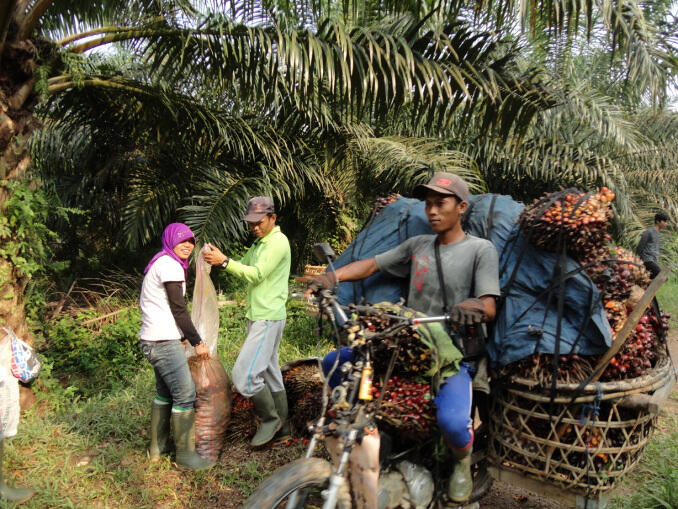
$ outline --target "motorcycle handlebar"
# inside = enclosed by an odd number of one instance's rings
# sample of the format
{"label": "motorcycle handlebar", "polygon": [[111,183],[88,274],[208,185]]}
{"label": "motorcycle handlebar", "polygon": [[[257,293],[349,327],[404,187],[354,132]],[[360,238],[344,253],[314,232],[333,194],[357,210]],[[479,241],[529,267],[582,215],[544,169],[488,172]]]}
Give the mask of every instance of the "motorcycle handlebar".
{"label": "motorcycle handlebar", "polygon": [[[451,320],[450,315],[442,315],[410,318],[394,315],[387,315],[389,316],[407,322],[411,325],[415,325],[422,324],[440,322],[448,322]],[[333,308],[337,314],[344,322],[348,321],[348,318],[343,308],[337,301],[335,296],[332,293],[330,300]],[[289,294],[290,298],[303,299],[307,299],[306,294],[293,292]]]}

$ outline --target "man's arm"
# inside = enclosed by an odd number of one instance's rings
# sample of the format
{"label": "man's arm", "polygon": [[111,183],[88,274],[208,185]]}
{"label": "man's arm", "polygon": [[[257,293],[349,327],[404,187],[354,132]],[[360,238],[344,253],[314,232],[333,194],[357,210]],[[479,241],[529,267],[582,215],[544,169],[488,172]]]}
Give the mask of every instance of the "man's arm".
{"label": "man's arm", "polygon": [[484,312],[485,317],[483,321],[490,322],[494,320],[496,315],[496,298],[493,296],[482,296],[478,298],[483,302]]}
{"label": "man's arm", "polygon": [[379,271],[375,258],[373,257],[367,259],[355,261],[337,269],[336,274],[339,281],[354,281],[366,278]]}
{"label": "man's arm", "polygon": [[636,254],[640,256],[643,253],[648,242],[650,237],[650,233],[649,230],[645,230],[641,236],[641,238],[636,248]]}
{"label": "man's arm", "polygon": [[254,265],[249,265],[249,256],[252,249],[251,247],[241,261],[230,259],[217,248],[209,244],[211,250],[203,253],[205,260],[212,265],[223,265],[228,261],[225,267],[227,272],[252,284],[257,284],[267,278],[287,253],[289,246],[287,239],[277,238],[269,240],[269,243],[259,259]]}
{"label": "man's arm", "polygon": [[310,292],[316,291],[322,288],[331,288],[339,281],[354,281],[366,278],[373,274],[379,270],[375,258],[368,258],[370,259],[359,260],[348,264],[337,269],[336,272],[326,272],[314,277],[310,278],[308,282],[308,289],[307,294],[310,295]]}

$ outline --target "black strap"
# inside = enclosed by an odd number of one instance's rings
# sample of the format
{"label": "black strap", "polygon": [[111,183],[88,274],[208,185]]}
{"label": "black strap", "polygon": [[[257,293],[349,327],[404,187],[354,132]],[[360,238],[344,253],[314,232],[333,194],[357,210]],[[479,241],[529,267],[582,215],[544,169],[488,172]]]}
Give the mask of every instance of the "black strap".
{"label": "black strap", "polygon": [[494,194],[492,196],[488,213],[487,230],[486,234],[489,241],[491,234],[492,230],[494,227],[494,211],[496,202],[498,195]]}
{"label": "black strap", "polygon": [[449,310],[444,279],[440,254],[439,240],[436,236],[434,243],[434,250],[436,262],[438,278],[441,290],[443,303],[443,314],[447,315],[449,314]]}

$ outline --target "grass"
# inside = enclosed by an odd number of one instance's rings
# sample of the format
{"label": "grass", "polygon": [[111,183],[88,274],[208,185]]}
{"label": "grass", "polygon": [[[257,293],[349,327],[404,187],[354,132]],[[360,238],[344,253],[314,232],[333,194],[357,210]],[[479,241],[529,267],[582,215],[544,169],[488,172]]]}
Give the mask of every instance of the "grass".
{"label": "grass", "polygon": [[[623,491],[631,494],[616,497],[609,509],[674,509],[678,507],[678,470],[675,465],[678,464],[678,415],[674,409],[672,414],[661,416],[656,434],[644,452],[640,463],[625,481]],[[678,406],[678,399],[674,393],[672,404]]]}
{"label": "grass", "polygon": [[[58,508],[134,508],[239,507],[263,478],[282,465],[301,456],[305,446],[300,442],[254,452],[244,440],[229,443],[218,465],[207,472],[191,472],[177,469],[167,457],[155,464],[148,463],[146,452],[149,443],[150,405],[155,391],[152,367],[145,360],[100,379],[94,376],[85,381],[81,375],[64,377],[62,373],[50,373],[52,367],[47,356],[47,366],[36,386],[37,404],[23,414],[18,435],[6,442],[4,469],[9,485],[31,486],[38,494],[22,506],[29,509]],[[280,362],[322,355],[332,347],[327,338],[317,338],[312,334],[316,321],[305,313],[303,304],[290,301],[288,319],[280,351]],[[246,323],[243,306],[236,303],[221,308],[219,354],[226,369],[231,369],[245,335]],[[66,385],[64,380],[78,381],[78,388]],[[0,501],[0,508],[13,507]],[[115,330],[127,330],[118,323]],[[138,315],[128,319],[138,321]]]}
{"label": "grass", "polygon": [[[65,378],[50,374],[49,362],[36,387],[37,405],[23,414],[18,436],[6,442],[4,469],[8,482],[13,485],[32,486],[39,494],[21,507],[30,509],[55,508],[125,508],[158,509],[204,507],[238,508],[261,481],[274,470],[303,454],[304,446],[302,442],[254,452],[244,440],[229,442],[218,465],[207,472],[195,473],[177,469],[167,457],[154,465],[147,461],[149,409],[154,392],[153,372],[147,361],[141,361],[131,369],[117,371],[103,379]],[[611,509],[653,509],[678,507],[678,472],[673,465],[678,464],[678,400],[674,399],[673,412],[660,418],[658,428],[639,465],[625,480],[624,495],[610,504]],[[299,302],[290,302],[286,329],[280,352],[280,363],[307,357],[321,356],[332,347],[326,338],[317,339],[312,332],[316,324]],[[226,369],[231,369],[245,335],[246,324],[241,292],[232,297],[235,302],[221,308],[219,354]],[[672,279],[663,286],[658,296],[661,307],[672,315],[672,327],[678,326],[678,280]],[[121,334],[130,328],[119,323],[114,330]],[[79,388],[64,384],[64,380],[78,380]],[[0,501],[0,508],[13,507]]]}
{"label": "grass", "polygon": [[662,285],[657,294],[657,299],[661,309],[671,315],[670,325],[671,329],[678,328],[678,275],[673,275],[667,282]]}

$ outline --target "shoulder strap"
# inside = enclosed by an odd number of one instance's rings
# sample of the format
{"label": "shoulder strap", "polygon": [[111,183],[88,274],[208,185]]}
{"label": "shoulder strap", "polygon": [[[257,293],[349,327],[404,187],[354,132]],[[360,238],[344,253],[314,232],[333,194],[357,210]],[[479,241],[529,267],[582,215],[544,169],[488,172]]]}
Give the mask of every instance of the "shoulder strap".
{"label": "shoulder strap", "polygon": [[443,312],[446,316],[449,312],[448,304],[444,279],[440,254],[439,240],[436,236],[434,243],[434,251],[435,255],[438,278],[441,290],[443,302]]}

